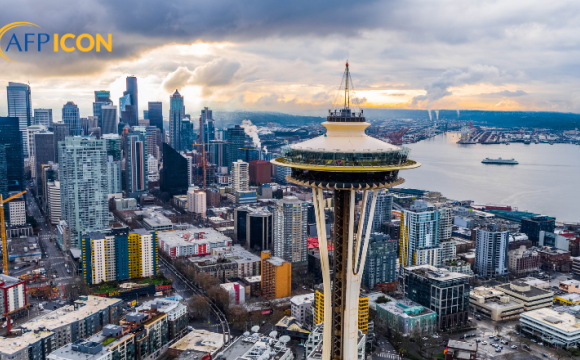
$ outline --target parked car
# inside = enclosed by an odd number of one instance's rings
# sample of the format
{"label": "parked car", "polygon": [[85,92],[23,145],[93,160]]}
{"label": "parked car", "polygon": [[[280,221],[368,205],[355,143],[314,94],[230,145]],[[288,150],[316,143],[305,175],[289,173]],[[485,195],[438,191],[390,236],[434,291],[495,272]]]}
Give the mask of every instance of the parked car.
{"label": "parked car", "polygon": [[538,342],[534,339],[532,339],[530,340],[534,343],[536,343]]}
{"label": "parked car", "polygon": [[483,345],[486,345],[489,344],[485,341],[482,342]]}
{"label": "parked car", "polygon": [[479,342],[477,343],[481,342],[481,339],[477,338],[479,339],[476,339],[476,342]]}
{"label": "parked car", "polygon": [[546,353],[542,353],[543,357],[548,357],[548,355]]}
{"label": "parked car", "polygon": [[501,352],[501,349],[500,348],[496,348],[495,352],[496,351],[497,352]]}
{"label": "parked car", "polygon": [[511,348],[513,349],[517,349],[517,346],[516,345],[512,345]]}

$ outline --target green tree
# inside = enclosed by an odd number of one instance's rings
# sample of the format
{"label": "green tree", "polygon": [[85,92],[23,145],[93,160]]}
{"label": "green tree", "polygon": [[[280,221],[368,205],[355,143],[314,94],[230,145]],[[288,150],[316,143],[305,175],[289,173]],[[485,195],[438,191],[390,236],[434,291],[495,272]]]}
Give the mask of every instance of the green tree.
{"label": "green tree", "polygon": [[386,297],[387,296],[381,295],[383,296],[379,296],[376,301],[377,304],[386,303],[387,303],[391,300]]}

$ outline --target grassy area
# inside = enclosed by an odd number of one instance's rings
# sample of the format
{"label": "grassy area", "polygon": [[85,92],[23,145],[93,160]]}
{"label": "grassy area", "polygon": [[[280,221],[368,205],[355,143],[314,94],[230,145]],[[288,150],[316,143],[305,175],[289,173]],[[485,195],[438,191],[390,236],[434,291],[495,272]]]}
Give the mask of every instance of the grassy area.
{"label": "grassy area", "polygon": [[149,278],[142,279],[142,280],[138,282],[141,284],[153,284],[157,286],[162,285],[171,285],[171,280],[167,278],[161,273],[159,273],[153,277]]}
{"label": "grassy area", "polygon": [[113,284],[108,283],[104,283],[97,286],[97,287],[93,289],[93,292],[97,294],[105,294],[116,290],[117,287]]}
{"label": "grassy area", "polygon": [[115,337],[110,337],[108,338],[104,341],[102,343],[103,346],[105,346],[113,342],[114,340],[115,342]]}

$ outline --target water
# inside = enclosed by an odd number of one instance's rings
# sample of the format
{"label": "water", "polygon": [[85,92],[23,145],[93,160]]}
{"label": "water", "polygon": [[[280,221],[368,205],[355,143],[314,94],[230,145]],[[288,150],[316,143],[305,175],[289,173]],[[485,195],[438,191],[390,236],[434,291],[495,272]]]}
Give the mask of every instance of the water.
{"label": "water", "polygon": [[[580,222],[580,146],[568,144],[533,144],[527,145],[520,143],[489,145],[460,145],[455,143],[459,138],[459,133],[446,133],[418,143],[405,145],[411,149],[410,158],[423,164],[416,170],[403,171],[399,174],[407,180],[401,187],[415,188],[440,192],[448,198],[458,200],[471,200],[483,204],[511,205],[519,210],[554,216],[560,221]],[[487,157],[492,158],[515,159],[520,165],[493,165],[480,163]]]}

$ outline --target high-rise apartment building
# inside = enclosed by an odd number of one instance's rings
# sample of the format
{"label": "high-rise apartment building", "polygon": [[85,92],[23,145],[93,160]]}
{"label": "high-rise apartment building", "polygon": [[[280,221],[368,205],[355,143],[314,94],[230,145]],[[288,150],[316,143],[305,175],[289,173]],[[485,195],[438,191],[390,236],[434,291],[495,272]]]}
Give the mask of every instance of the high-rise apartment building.
{"label": "high-rise apartment building", "polygon": [[187,206],[188,212],[198,214],[205,219],[206,215],[206,211],[207,207],[206,202],[207,202],[206,197],[206,192],[200,190],[196,188],[190,188],[187,193]]}
{"label": "high-rise apartment building", "polygon": [[61,184],[61,206],[62,216],[67,222],[71,231],[71,246],[79,248],[81,235],[90,231],[102,230],[108,226],[107,157],[106,141],[98,140],[93,137],[67,137],[64,142],[59,142],[59,177]]}
{"label": "high-rise apartment building", "polygon": [[161,137],[161,130],[154,126],[146,126],[147,146],[147,154],[152,156],[159,160],[160,151],[159,148]]}
{"label": "high-rise apartment building", "polygon": [[362,277],[362,284],[369,289],[373,289],[377,284],[388,283],[392,283],[396,281],[397,244],[398,243],[387,235],[379,233],[372,233],[369,239],[368,249],[365,265]]}
{"label": "high-rise apartment building", "polygon": [[9,82],[7,89],[8,117],[14,117],[18,118],[19,129],[22,140],[22,150],[25,158],[29,156],[27,128],[32,125],[31,92],[30,85],[13,82]]}
{"label": "high-rise apartment building", "polygon": [[101,123],[100,128],[101,126],[101,135],[108,134],[118,134],[118,126],[117,107],[113,105],[101,105],[99,119]]}
{"label": "high-rise apartment building", "polygon": [[148,175],[149,181],[158,181],[159,177],[159,168],[158,170],[159,164],[157,158],[149,154],[147,158],[148,170]]}
{"label": "high-rise apartment building", "polygon": [[177,90],[176,90],[170,98],[169,125],[169,132],[170,144],[172,148],[179,152],[182,150],[181,141],[181,134],[182,122],[185,116],[184,100]]}
{"label": "high-rise apartment building", "polygon": [[292,265],[288,262],[278,257],[273,256],[270,250],[261,251],[261,268],[262,272],[261,277],[261,284],[262,296],[267,299],[274,299],[288,297],[291,295],[291,283]]}
{"label": "high-rise apartment building", "polygon": [[227,161],[228,171],[231,171],[233,162],[239,159],[239,149],[244,147],[245,141],[245,132],[243,128],[239,125],[235,125],[233,128],[229,128],[226,130],[226,134],[228,146],[228,157]]}
{"label": "high-rise apartment building", "polygon": [[138,229],[131,231],[127,228],[114,228],[108,231],[92,232],[83,235],[81,246],[83,253],[83,275],[87,284],[97,284],[102,282],[128,280],[126,279],[149,277],[158,273],[158,255],[157,232],[143,229]]}
{"label": "high-rise apartment building", "polygon": [[307,203],[293,196],[289,196],[277,201],[273,216],[273,236],[274,234],[273,254],[293,264],[298,263],[305,263],[307,260]]}
{"label": "high-rise apartment building", "polygon": [[237,242],[245,246],[247,250],[255,250],[259,251],[266,250],[271,250],[273,239],[273,214],[265,207],[259,207],[241,206],[234,208],[234,234]]}
{"label": "high-rise apartment building", "polygon": [[[12,199],[8,204],[8,209],[5,210],[8,219],[11,226],[20,226],[26,224],[26,203],[22,194],[16,198]],[[16,194],[16,192],[12,193],[9,193],[9,196],[12,196]]]}
{"label": "high-rise apartment building", "polygon": [[61,204],[61,198],[60,181],[53,181],[47,183],[47,194],[48,202],[47,206],[50,220],[52,225],[57,225],[62,217]]}
{"label": "high-rise apartment building", "polygon": [[147,136],[145,127],[134,126],[127,137],[126,170],[126,189],[132,198],[139,195],[148,190],[147,151]]}
{"label": "high-rise apartment building", "polygon": [[497,275],[502,275],[507,273],[509,268],[508,256],[509,248],[509,231],[499,231],[497,225],[489,225],[487,229],[480,228],[476,229],[476,242],[475,247],[476,253],[474,265],[474,271],[481,277],[491,278]]}
{"label": "high-rise apartment building", "polygon": [[52,128],[53,124],[53,122],[52,109],[34,109],[34,123],[37,125],[42,125],[46,127],[47,128]]}
{"label": "high-rise apartment building", "polygon": [[148,105],[148,118],[150,122],[150,125],[157,127],[163,134],[163,123],[162,106],[162,102],[149,102]]}
{"label": "high-rise apartment building", "polygon": [[231,177],[232,189],[236,192],[249,191],[249,163],[239,160],[232,163],[231,173]]}
{"label": "high-rise apartment building", "polygon": [[122,181],[122,162],[119,160],[115,160],[112,155],[108,155],[107,164],[107,194],[121,194],[123,186]]}
{"label": "high-rise apartment building", "polygon": [[24,162],[23,141],[26,141],[21,131],[18,117],[0,117],[0,143],[4,148],[4,155],[7,172],[0,172],[0,177],[4,178],[0,183],[5,183],[7,187],[7,191],[21,191],[25,190]]}
{"label": "high-rise apartment building", "polygon": [[416,266],[403,267],[402,275],[404,296],[409,299],[425,307],[437,312],[438,329],[447,329],[467,325],[470,300],[470,294],[469,275],[453,272],[435,267],[430,265],[420,265]]}
{"label": "high-rise apartment building", "polygon": [[258,186],[264,184],[269,184],[271,181],[272,166],[269,161],[259,160],[256,160],[249,162],[249,174],[250,184],[253,186]]}
{"label": "high-rise apartment building", "polygon": [[69,134],[72,136],[81,135],[80,120],[79,108],[73,101],[69,101],[63,106],[62,113],[62,120],[64,123],[69,125]]}
{"label": "high-rise apartment building", "polygon": [[287,167],[279,166],[275,166],[276,170],[276,174],[275,179],[276,177],[276,183],[281,184],[287,184],[286,176],[289,176],[291,173],[291,168]]}
{"label": "high-rise apartment building", "polygon": [[403,210],[401,217],[400,236],[400,253],[399,257],[401,266],[406,266],[427,264],[439,267],[441,259],[441,249],[440,242],[451,238],[451,228],[452,214],[450,208],[442,208],[438,209],[422,200],[416,200],[409,210]]}
{"label": "high-rise apartment building", "polygon": [[[392,203],[393,199],[392,194],[385,190],[379,190],[376,194],[377,198],[375,206],[375,211],[371,228],[371,233],[380,232],[383,224],[391,221]],[[370,212],[371,206],[371,202],[372,198],[370,196],[366,205],[366,209],[367,213]],[[366,233],[366,228],[368,225],[368,216],[365,222],[365,226],[363,229],[363,233]]]}

